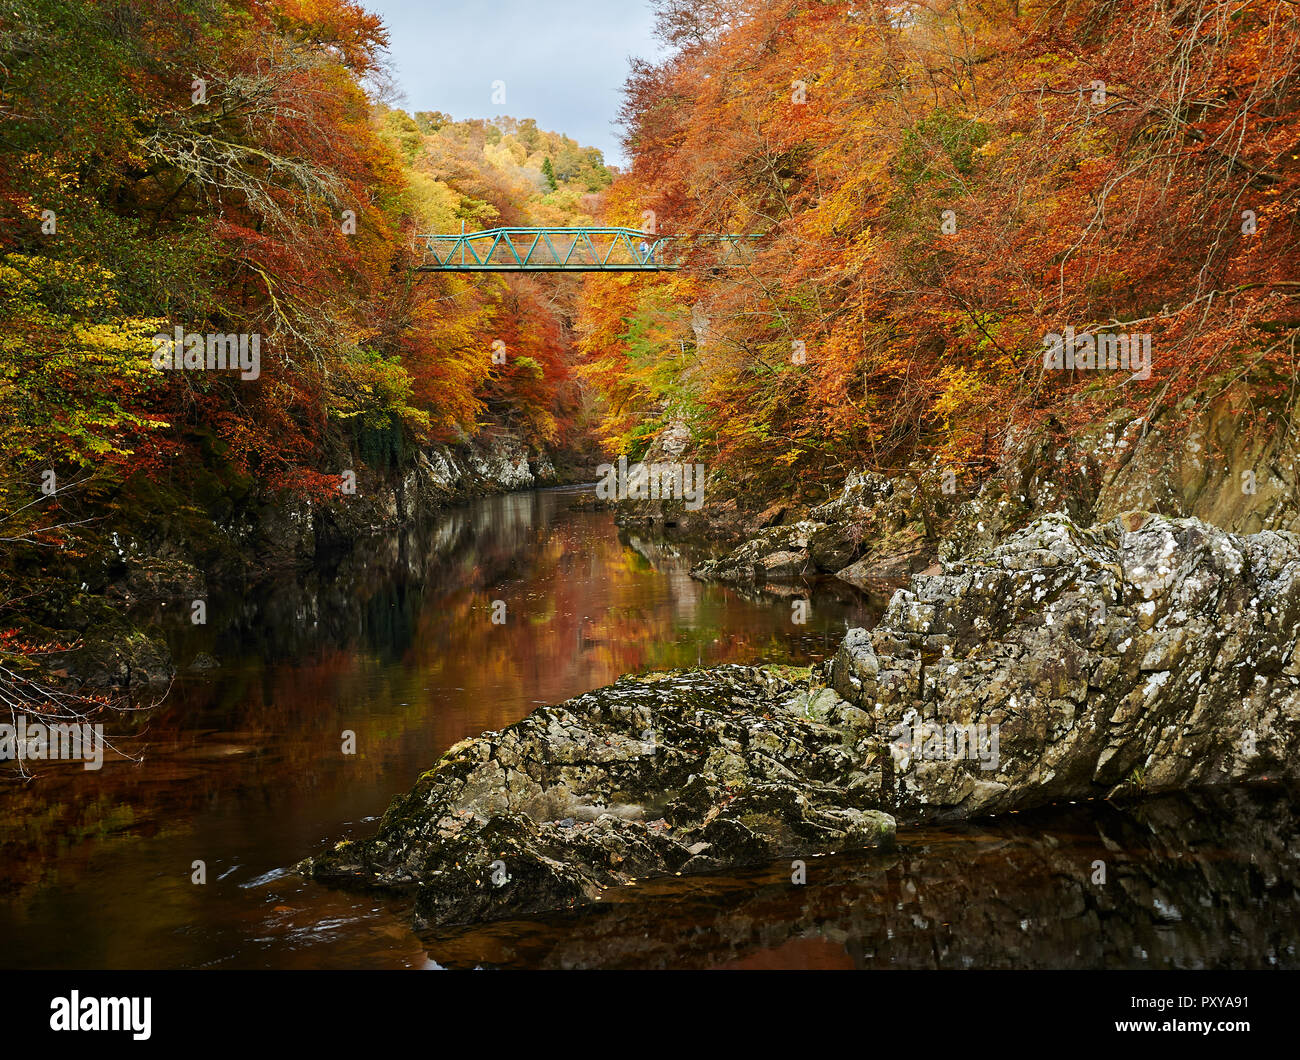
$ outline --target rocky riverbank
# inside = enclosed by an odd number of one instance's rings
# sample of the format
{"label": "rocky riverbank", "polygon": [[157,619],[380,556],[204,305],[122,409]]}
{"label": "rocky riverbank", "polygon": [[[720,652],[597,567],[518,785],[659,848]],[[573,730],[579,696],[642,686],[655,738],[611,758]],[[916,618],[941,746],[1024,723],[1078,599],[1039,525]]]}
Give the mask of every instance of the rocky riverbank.
{"label": "rocky riverbank", "polygon": [[983,555],[949,562],[941,574],[919,576],[897,594],[876,630],[850,631],[830,667],[829,682],[837,694],[872,715],[875,740],[920,724],[996,727],[1000,743],[995,767],[896,742],[880,760],[882,801],[889,810],[910,819],[947,819],[1002,812],[1060,798],[1101,797],[1295,775],[1300,740],[1300,538],[1286,531],[1234,536],[1203,523],[1134,513],[1086,531],[1063,516],[1041,519]]}
{"label": "rocky riverbank", "polygon": [[591,903],[607,888],[644,876],[713,870],[789,857],[886,845],[897,826],[1022,810],[1055,800],[1105,798],[1250,780],[1296,778],[1300,737],[1300,539],[1289,533],[1229,534],[1198,521],[1133,513],[1087,530],[1061,515],[1039,519],[990,550],[948,562],[896,593],[876,629],[850,631],[830,665],[795,674],[735,667],[625,680],[452,748],[409,795],[395,800],[372,839],[341,844],[300,867],[323,882],[413,891],[422,922],[452,924]]}
{"label": "rocky riverbank", "polygon": [[[219,583],[244,582],[281,570],[332,570],[359,542],[380,532],[412,525],[435,511],[481,496],[528,489],[590,475],[587,461],[556,465],[550,454],[530,450],[508,436],[492,436],[458,446],[440,445],[419,450],[401,474],[359,470],[355,490],[322,500],[285,493],[263,494],[208,474],[197,474],[194,495],[183,500],[143,484],[130,483],[113,503],[118,513],[112,533],[90,533],[75,559],[43,564],[39,571],[17,571],[11,577],[39,588],[24,597],[21,611],[8,619],[26,644],[48,646],[42,657],[46,678],[63,686],[95,692],[165,689],[177,670],[160,629],[135,627],[126,615],[136,605],[161,602],[189,609]],[[0,651],[0,665],[30,669],[32,664],[20,655]],[[91,510],[83,521],[92,528],[98,520]]]}
{"label": "rocky riverbank", "polygon": [[[1121,407],[1106,419],[1070,433],[1054,422],[1009,440],[997,463],[984,457],[959,465],[938,460],[915,464],[892,475],[856,470],[840,483],[794,482],[787,498],[751,497],[743,483],[710,478],[703,507],[691,513],[678,500],[626,501],[619,507],[621,525],[726,544],[732,552],[701,563],[691,572],[696,578],[774,590],[818,578],[836,578],[865,591],[893,591],[915,573],[938,570],[937,563],[988,550],[1041,516],[1061,512],[1081,526],[1091,526],[1136,509],[1176,517],[1194,517],[1234,533],[1300,529],[1300,474],[1285,431],[1272,430],[1270,422],[1290,420],[1287,409],[1265,407],[1237,385],[1211,396],[1190,397],[1153,418]],[[697,459],[683,430],[667,430],[652,444],[645,461]],[[810,494],[825,498],[816,504],[805,500]]]}

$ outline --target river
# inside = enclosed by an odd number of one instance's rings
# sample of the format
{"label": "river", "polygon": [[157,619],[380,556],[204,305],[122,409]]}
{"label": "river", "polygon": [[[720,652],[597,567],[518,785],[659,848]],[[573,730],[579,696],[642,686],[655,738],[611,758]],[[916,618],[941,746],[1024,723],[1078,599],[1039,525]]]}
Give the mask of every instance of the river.
{"label": "river", "polygon": [[401,904],[303,882],[287,866],[335,841],[369,833],[387,804],[453,743],[631,673],[723,662],[809,664],[832,652],[846,627],[876,622],[882,603],[841,585],[815,585],[806,624],[795,623],[790,599],[697,583],[687,575],[698,555],[618,531],[609,512],[573,509],[577,488],[511,494],[440,512],[427,526],[376,538],[325,569],[212,594],[205,625],[193,625],[184,601],[136,616],[162,626],[182,673],[158,708],[109,722],[116,748],[99,772],[64,763],[0,788],[0,966],[14,968],[887,967],[1296,967],[1300,920],[1300,827],[1291,795],[1270,787],[1155,799],[1128,807],[1086,802],[954,828],[903,831],[895,852],[809,859],[806,884],[791,883],[789,862],[712,878],[672,878],[614,892],[596,910],[418,938]]}

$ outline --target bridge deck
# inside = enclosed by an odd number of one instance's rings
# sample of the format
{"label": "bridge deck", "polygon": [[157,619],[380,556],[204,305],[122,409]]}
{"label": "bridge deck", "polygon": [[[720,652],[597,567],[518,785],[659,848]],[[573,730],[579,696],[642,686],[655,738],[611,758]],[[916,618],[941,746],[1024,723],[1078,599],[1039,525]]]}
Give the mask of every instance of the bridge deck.
{"label": "bridge deck", "polygon": [[436,272],[591,271],[625,272],[677,270],[688,257],[703,254],[708,265],[729,266],[744,264],[752,250],[748,242],[758,236],[736,234],[680,236],[653,236],[636,229],[612,227],[546,228],[499,228],[472,233],[420,235],[426,258],[416,271]]}

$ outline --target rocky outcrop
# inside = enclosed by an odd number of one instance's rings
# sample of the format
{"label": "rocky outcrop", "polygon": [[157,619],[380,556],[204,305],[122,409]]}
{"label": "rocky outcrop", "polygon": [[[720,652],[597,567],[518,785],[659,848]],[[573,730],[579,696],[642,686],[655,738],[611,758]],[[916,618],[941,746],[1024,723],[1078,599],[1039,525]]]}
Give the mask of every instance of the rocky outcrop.
{"label": "rocky outcrop", "polygon": [[713,870],[780,857],[877,846],[902,823],[960,819],[1034,807],[1053,800],[1095,798],[1300,775],[1300,538],[1287,533],[1234,536],[1199,522],[1133,514],[1085,531],[1063,515],[1041,519],[979,557],[961,559],[897,592],[875,630],[851,630],[830,665],[793,679],[770,670],[735,667],[620,682],[453,748],[410,794],[393,802],[374,839],[345,843],[302,866],[319,880],[416,890],[418,914],[428,923],[459,923],[593,902],[603,890],[641,876]]}
{"label": "rocky outcrop", "polygon": [[[952,562],[941,574],[916,576],[908,590],[897,592],[877,629],[849,633],[829,669],[836,692],[871,715],[876,745],[888,752],[881,760],[882,804],[906,818],[954,818],[1006,811],[1051,799],[1111,795],[1124,790],[1167,790],[1295,773],[1300,741],[1300,538],[1285,532],[1236,537],[1198,521],[1132,514],[1085,532],[1063,516],[1040,520],[981,557]],[[948,736],[973,727],[997,735],[996,765],[943,753]]]}
{"label": "rocky outcrop", "polygon": [[818,568],[812,554],[813,537],[827,531],[827,525],[804,520],[789,526],[780,526],[764,530],[728,555],[705,561],[690,572],[698,579],[745,584],[806,577],[816,573]]}
{"label": "rocky outcrop", "polygon": [[176,670],[164,636],[158,628],[139,629],[117,607],[101,597],[82,592],[59,604],[60,627],[54,630],[23,614],[11,620],[25,643],[45,646],[43,651],[27,656],[23,664],[34,667],[28,676],[68,692],[107,692],[150,688],[156,693],[171,682]]}
{"label": "rocky outcrop", "polygon": [[417,916],[426,923],[455,924],[596,902],[604,889],[642,877],[754,864],[785,855],[878,847],[893,839],[894,820],[871,807],[875,793],[856,794],[841,783],[850,767],[844,737],[864,716],[854,707],[844,719],[821,711],[831,693],[809,706],[806,687],[765,670],[728,668],[647,680],[629,678],[558,707],[542,708],[515,725],[454,746],[408,795],[393,801],[373,839],[345,843],[303,864],[302,871],[327,882],[415,890]]}
{"label": "rocky outcrop", "polygon": [[484,492],[509,492],[552,483],[555,479],[555,470],[546,454],[532,454],[517,442],[505,437],[487,438],[459,451],[447,446],[436,446],[420,452],[417,467],[408,478],[408,488],[431,490],[447,499],[462,499]]}
{"label": "rocky outcrop", "polygon": [[1191,399],[1151,421],[1140,415],[1120,414],[1080,439],[1080,446],[1105,464],[1092,517],[1101,521],[1133,509],[1156,511],[1175,517],[1194,517],[1235,533],[1254,533],[1268,529],[1300,530],[1300,476],[1296,461],[1293,410],[1269,402],[1255,390],[1236,383],[1214,400],[1196,406]]}
{"label": "rocky outcrop", "polygon": [[[895,478],[864,472],[850,475],[838,497],[808,511],[809,518],[763,528],[728,555],[700,563],[691,573],[697,579],[756,585],[834,574],[859,588],[868,589],[894,583],[932,564],[937,543],[927,537],[926,522],[933,517],[928,509],[943,502],[938,475]],[[771,508],[758,516],[759,524],[775,520]]]}
{"label": "rocky outcrop", "polygon": [[436,445],[421,450],[399,479],[370,475],[358,479],[356,494],[331,499],[328,504],[298,503],[303,512],[294,520],[296,535],[302,539],[293,549],[299,557],[315,557],[323,551],[338,550],[377,530],[406,524],[438,508],[481,496],[525,490],[559,481],[554,466],[545,454],[536,454],[509,436],[487,436],[463,446]]}
{"label": "rocky outcrop", "polygon": [[1194,518],[1234,533],[1300,529],[1300,482],[1287,408],[1271,407],[1238,386],[1199,401],[1192,398],[1153,417],[1123,407],[1084,429],[1069,431],[1053,420],[1028,433],[1012,433],[997,464],[983,459],[967,467],[947,466],[941,459],[892,477],[865,471],[851,473],[837,498],[803,513],[772,506],[784,516],[776,526],[762,517],[749,523],[746,541],[727,556],[699,565],[696,578],[757,584],[830,573],[859,588],[872,589],[931,567],[936,560],[954,560],[988,550],[1041,516],[1060,511],[1085,527],[1136,510]]}
{"label": "rocky outcrop", "polygon": [[[193,503],[175,512],[176,496],[159,494],[153,484],[136,479],[128,499],[116,502],[133,516],[84,545],[89,559],[47,561],[11,576],[42,586],[11,619],[27,643],[68,646],[39,656],[48,664],[47,679],[98,691],[167,685],[176,671],[160,629],[140,629],[127,618],[138,605],[179,603],[184,608],[208,599],[211,589],[222,582],[261,576],[287,569],[336,571],[341,557],[383,532],[427,523],[429,514],[473,497],[519,490],[557,481],[558,473],[547,454],[536,454],[509,437],[485,437],[461,446],[434,446],[421,451],[401,478],[359,470],[356,493],[331,495],[323,501],[307,494],[260,496],[245,483],[236,487],[196,468]],[[174,511],[176,518],[156,518],[161,510]]]}
{"label": "rocky outcrop", "polygon": [[104,561],[109,571],[106,592],[116,603],[128,605],[159,600],[198,599],[206,595],[208,583],[315,565],[355,547],[357,542],[377,532],[414,524],[433,511],[477,497],[533,488],[558,483],[559,475],[547,454],[534,452],[508,436],[487,436],[462,445],[435,445],[420,450],[401,474],[357,468],[354,492],[319,495],[285,492],[260,497],[250,490],[228,512],[180,531],[169,527],[155,536],[157,521],[138,527],[141,532],[114,534]]}
{"label": "rocky outcrop", "polygon": [[699,466],[701,478],[698,482],[692,477],[691,500],[678,495],[663,497],[620,496],[614,503],[617,525],[629,530],[653,532],[667,537],[691,539],[712,544],[731,544],[742,539],[750,524],[750,518],[740,510],[735,497],[721,498],[716,492],[716,482],[708,476],[708,464],[695,453],[691,432],[683,421],[675,421],[667,426],[655,437],[639,460],[627,462],[632,466],[678,465]]}
{"label": "rocky outcrop", "polygon": [[51,659],[55,674],[65,674],[88,689],[101,690],[167,686],[175,675],[175,667],[164,639],[155,632],[140,630],[123,621],[95,627],[87,633],[82,642],[69,652],[56,654]]}

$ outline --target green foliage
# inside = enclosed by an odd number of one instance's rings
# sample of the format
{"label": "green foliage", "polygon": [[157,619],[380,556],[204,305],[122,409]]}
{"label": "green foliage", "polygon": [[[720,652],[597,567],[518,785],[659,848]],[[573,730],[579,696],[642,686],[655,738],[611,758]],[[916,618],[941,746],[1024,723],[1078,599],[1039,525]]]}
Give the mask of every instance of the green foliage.
{"label": "green foliage", "polygon": [[390,415],[388,422],[380,426],[363,424],[357,435],[357,453],[367,466],[385,470],[391,470],[399,468],[403,465],[405,456],[405,444],[401,421],[396,417]]}
{"label": "green foliage", "polygon": [[420,125],[403,111],[397,110],[389,110],[383,115],[380,127],[380,136],[394,146],[407,167],[413,165],[423,147],[423,134]]}
{"label": "green foliage", "polygon": [[938,183],[942,192],[957,192],[961,184],[952,175],[965,176],[970,174],[973,167],[974,151],[988,142],[990,133],[985,124],[941,108],[934,111],[905,131],[896,162],[896,173],[904,187],[912,191],[918,183]]}

